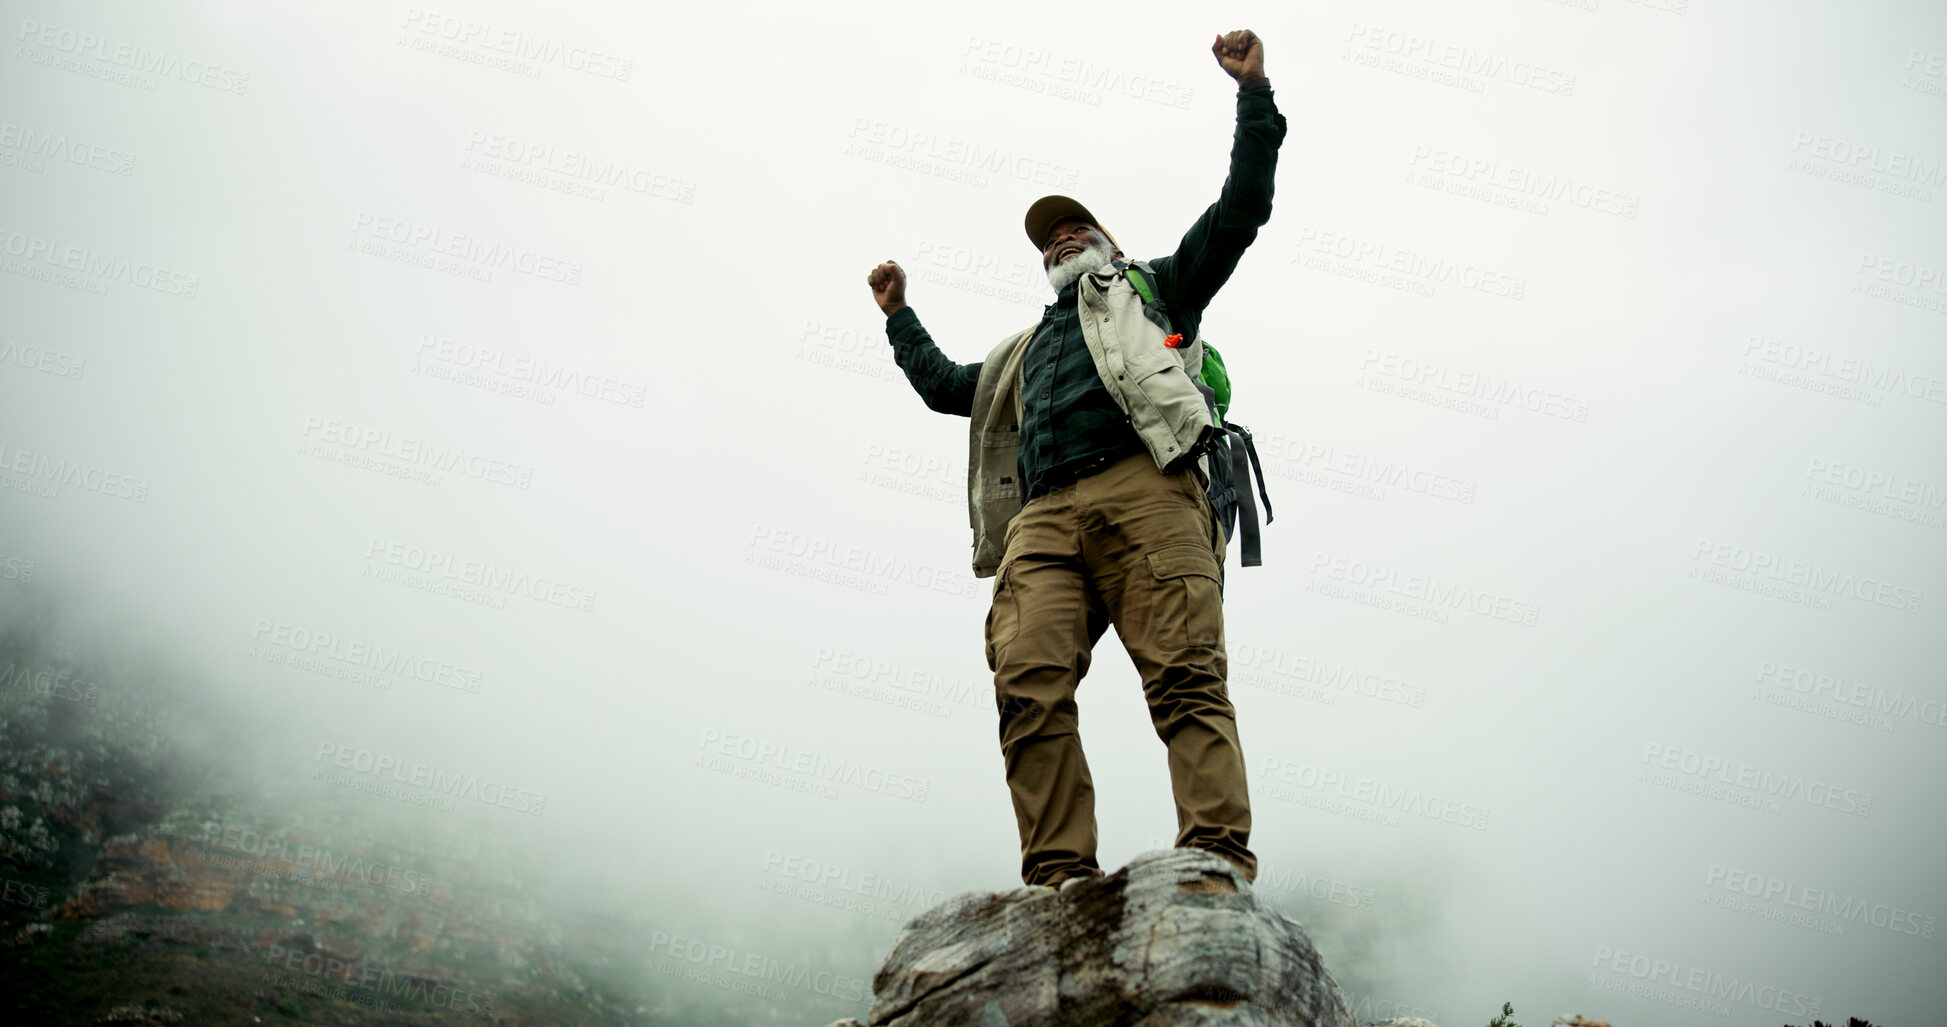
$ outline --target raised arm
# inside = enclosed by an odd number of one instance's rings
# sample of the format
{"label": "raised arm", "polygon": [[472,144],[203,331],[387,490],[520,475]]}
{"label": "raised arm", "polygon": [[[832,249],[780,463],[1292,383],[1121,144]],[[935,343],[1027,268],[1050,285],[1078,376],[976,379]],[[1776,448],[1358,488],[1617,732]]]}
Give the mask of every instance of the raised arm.
{"label": "raised arm", "polygon": [[867,278],[876,302],[887,316],[887,331],[896,362],[905,373],[915,390],[930,409],[942,413],[970,416],[981,363],[959,364],[946,357],[934,343],[904,299],[905,275],[896,263],[888,261],[874,269]]}
{"label": "raised arm", "polygon": [[1219,36],[1211,49],[1225,72],[1237,81],[1236,126],[1228,174],[1219,197],[1186,232],[1174,254],[1153,262],[1166,303],[1174,310],[1198,316],[1231,275],[1243,253],[1270,217],[1277,152],[1286,133],[1286,120],[1276,109],[1269,80],[1264,75],[1263,42],[1247,29]]}

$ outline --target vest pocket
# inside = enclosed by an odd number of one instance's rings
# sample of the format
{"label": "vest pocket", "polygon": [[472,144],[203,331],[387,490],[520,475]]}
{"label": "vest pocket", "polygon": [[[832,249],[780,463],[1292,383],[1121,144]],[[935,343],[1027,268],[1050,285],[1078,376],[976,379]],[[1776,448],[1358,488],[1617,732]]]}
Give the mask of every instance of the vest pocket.
{"label": "vest pocket", "polygon": [[1131,383],[1140,383],[1157,373],[1176,367],[1181,369],[1182,365],[1180,359],[1166,349],[1159,352],[1124,352],[1126,372]]}
{"label": "vest pocket", "polygon": [[1196,388],[1190,373],[1175,357],[1166,354],[1159,365],[1144,368],[1134,390],[1150,408],[1173,439],[1180,439],[1190,418],[1207,409],[1201,394]]}
{"label": "vest pocket", "polygon": [[1222,623],[1220,573],[1214,554],[1207,545],[1191,542],[1180,542],[1157,547],[1147,557],[1154,584],[1152,619],[1160,649],[1172,651],[1195,647],[1216,647],[1222,645]]}

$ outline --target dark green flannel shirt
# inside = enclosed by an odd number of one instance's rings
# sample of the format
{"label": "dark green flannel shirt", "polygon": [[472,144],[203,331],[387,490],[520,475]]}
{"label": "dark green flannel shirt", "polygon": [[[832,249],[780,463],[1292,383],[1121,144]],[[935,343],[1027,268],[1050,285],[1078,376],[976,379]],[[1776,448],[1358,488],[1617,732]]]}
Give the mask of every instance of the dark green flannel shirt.
{"label": "dark green flannel shirt", "polygon": [[[1046,309],[1023,359],[1023,411],[1018,466],[1028,500],[1063,482],[1058,474],[1084,464],[1145,451],[1145,446],[1099,377],[1080,330],[1077,303],[1078,284],[1070,284]],[[1277,110],[1268,84],[1238,91],[1237,120],[1228,176],[1219,197],[1186,232],[1174,253],[1150,261],[1158,291],[1175,329],[1187,340],[1196,339],[1204,309],[1228,278],[1270,213],[1277,152],[1286,132],[1286,120]],[[896,361],[930,409],[969,417],[981,363],[957,364],[940,352],[909,305],[887,318],[887,330]]]}

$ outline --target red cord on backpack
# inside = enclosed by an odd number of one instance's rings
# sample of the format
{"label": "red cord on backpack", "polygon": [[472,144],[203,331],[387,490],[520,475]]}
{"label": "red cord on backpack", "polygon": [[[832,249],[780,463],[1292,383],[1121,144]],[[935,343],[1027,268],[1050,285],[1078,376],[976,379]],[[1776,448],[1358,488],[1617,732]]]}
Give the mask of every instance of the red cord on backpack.
{"label": "red cord on backpack", "polygon": [[1181,333],[1174,333],[1167,336],[1164,340],[1165,346],[1171,348],[1179,348],[1183,338]]}

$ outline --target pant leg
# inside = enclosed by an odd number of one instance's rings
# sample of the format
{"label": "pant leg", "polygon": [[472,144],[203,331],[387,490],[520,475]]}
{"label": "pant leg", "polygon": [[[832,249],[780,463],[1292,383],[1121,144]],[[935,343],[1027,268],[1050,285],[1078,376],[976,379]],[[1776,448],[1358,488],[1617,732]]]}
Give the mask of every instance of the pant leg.
{"label": "pant leg", "polygon": [[1000,745],[1020,838],[1024,884],[1050,884],[1076,874],[1100,874],[1092,778],[1081,745],[1075,692],[1090,664],[1093,646],[1107,629],[1108,616],[1081,563],[1080,543],[1068,489],[1030,501],[1010,526],[987,623],[987,659],[995,678]]}
{"label": "pant leg", "polygon": [[1118,463],[1078,484],[1086,559],[1112,620],[1141,677],[1155,732],[1166,745],[1178,823],[1176,845],[1209,849],[1233,861],[1247,880],[1255,880],[1258,861],[1248,846],[1251,823],[1245,761],[1226,682],[1227,668],[1222,605],[1222,559],[1226,546],[1198,475],[1190,470],[1164,476],[1146,454]]}

